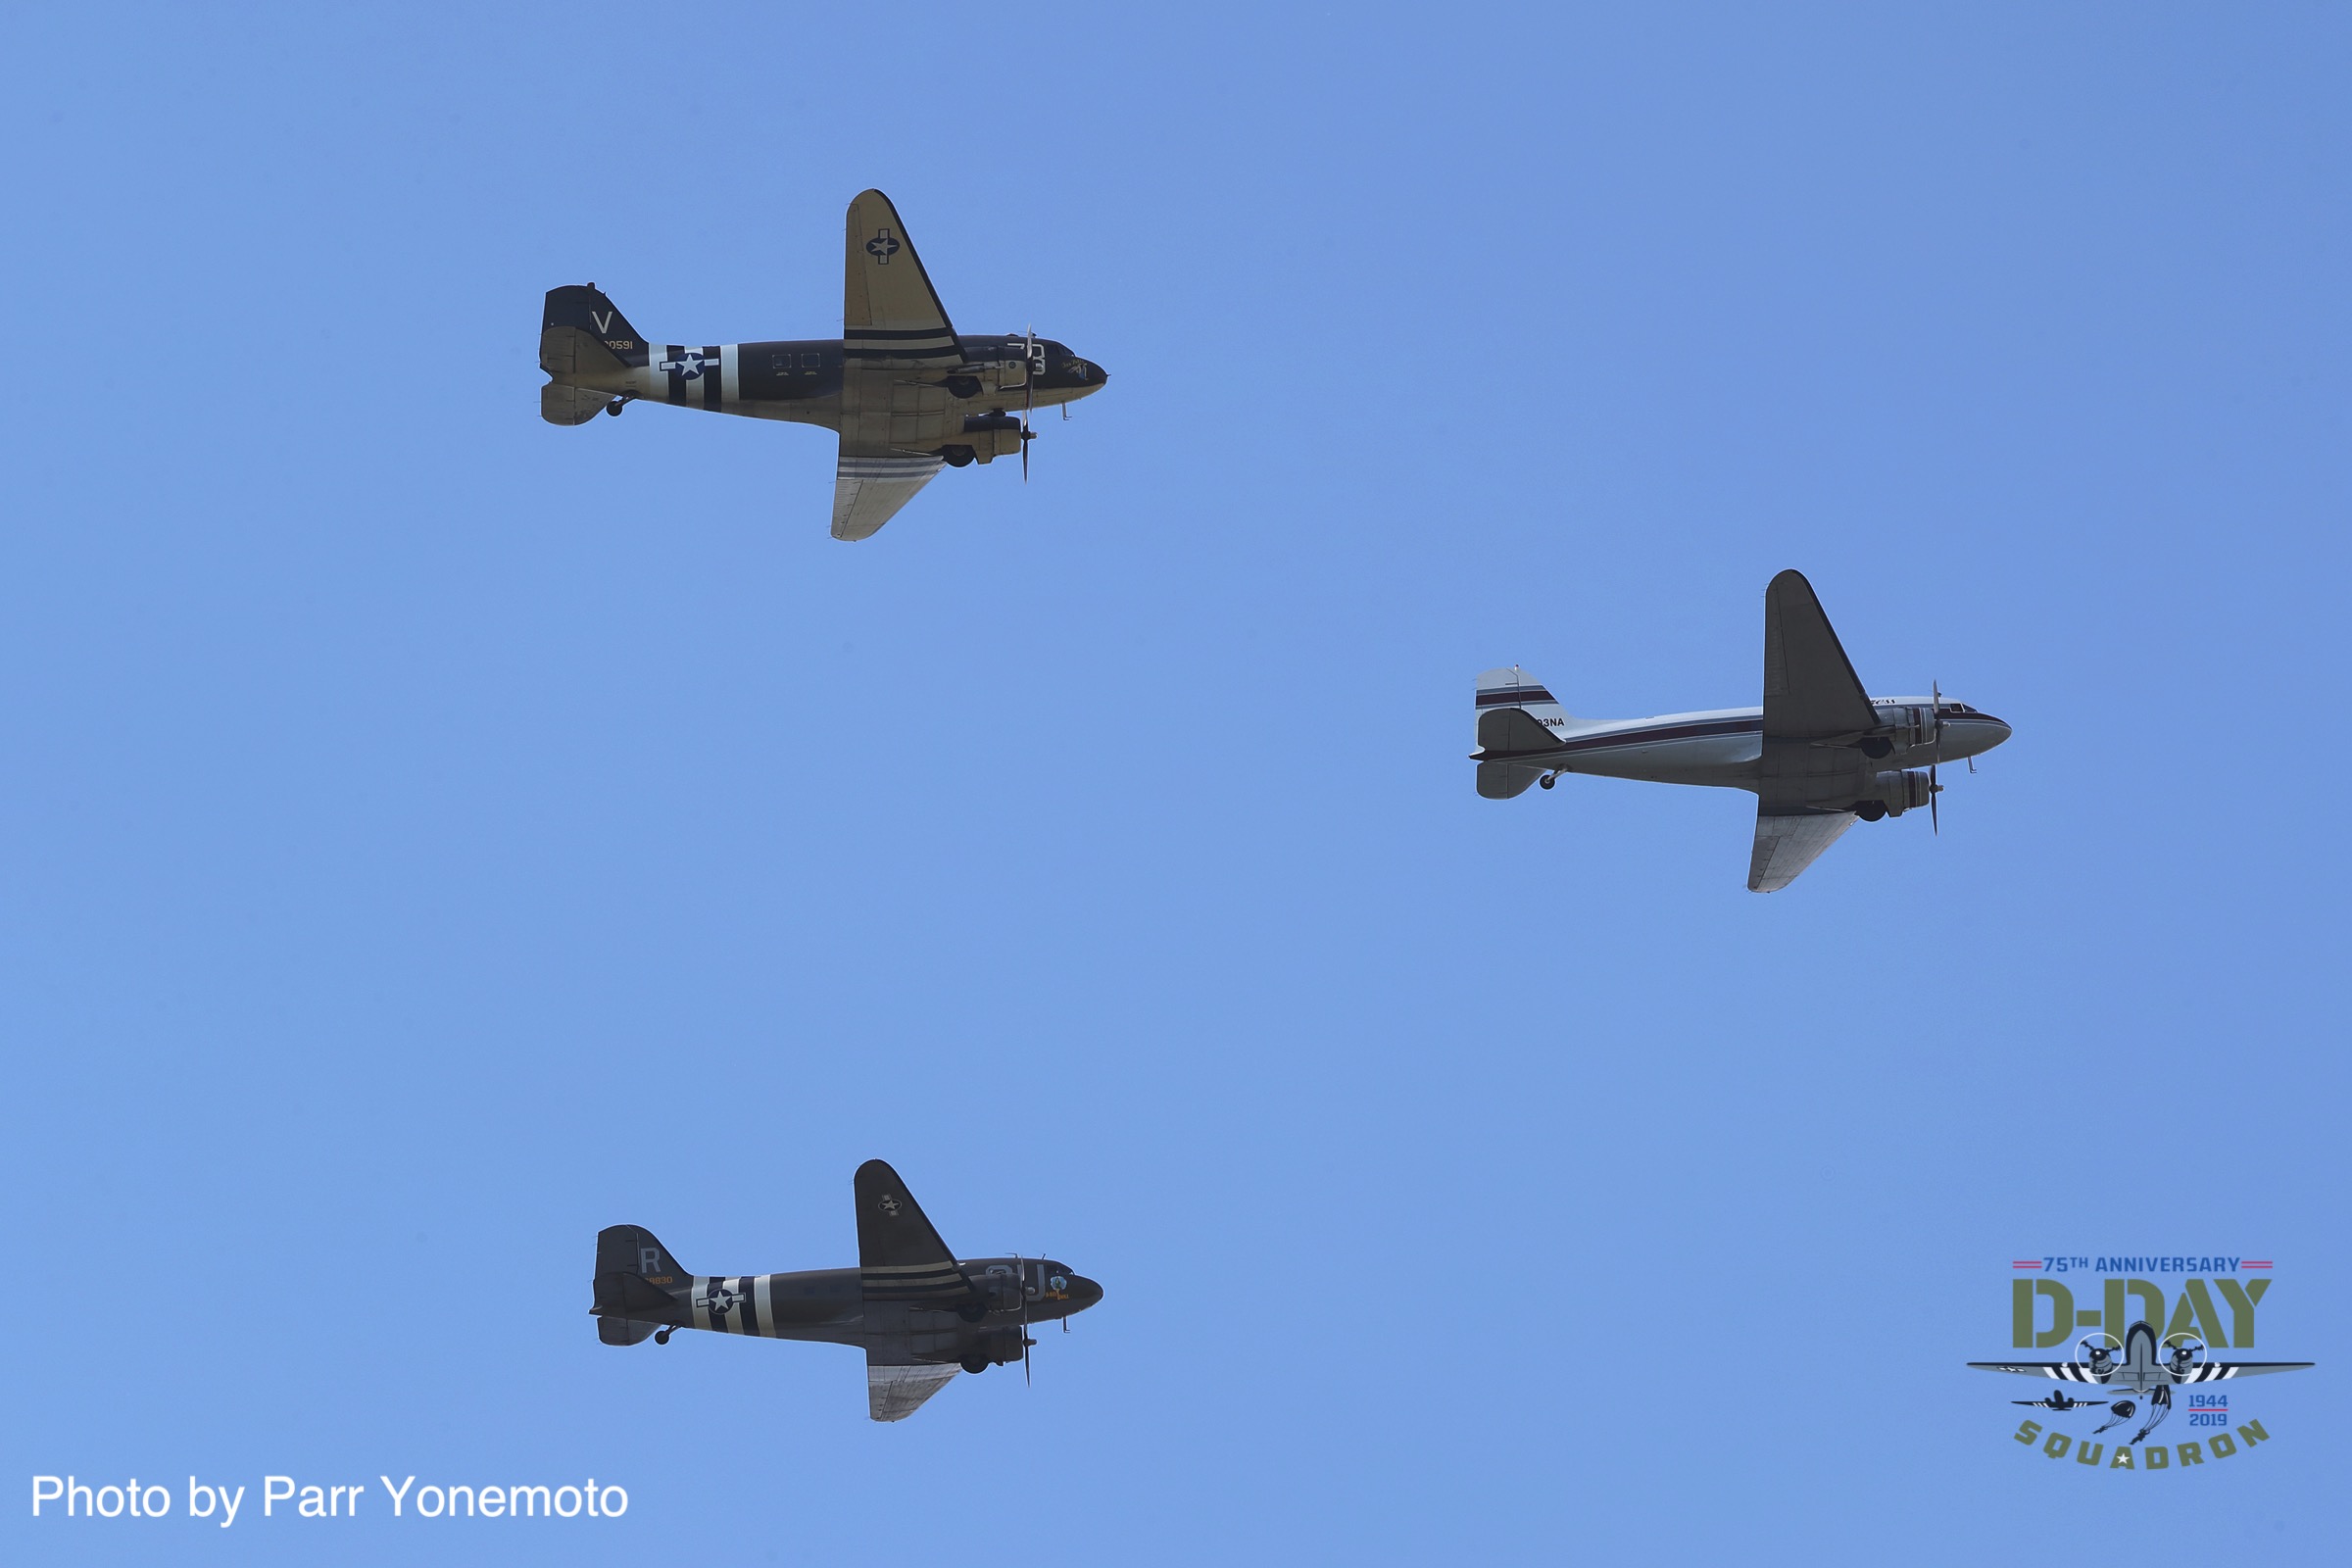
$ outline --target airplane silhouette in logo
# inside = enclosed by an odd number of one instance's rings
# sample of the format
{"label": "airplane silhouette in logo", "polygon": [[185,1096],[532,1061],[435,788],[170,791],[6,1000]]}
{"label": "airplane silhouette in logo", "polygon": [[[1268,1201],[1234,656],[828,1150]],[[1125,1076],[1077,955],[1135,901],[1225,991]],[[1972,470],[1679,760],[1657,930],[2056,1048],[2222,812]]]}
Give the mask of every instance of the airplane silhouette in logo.
{"label": "airplane silhouette in logo", "polygon": [[1967,1363],[1973,1368],[2049,1379],[2102,1385],[2132,1396],[2113,1400],[2108,1421],[2093,1431],[2101,1433],[2138,1413],[2133,1398],[2144,1399],[2150,1409],[2146,1421],[2129,1441],[2137,1445],[2171,1413],[2173,1387],[2313,1367],[2311,1362],[2217,1362],[2209,1360],[2203,1340],[2184,1331],[2166,1336],[2160,1347],[2156,1329],[2143,1320],[2131,1325],[2120,1348],[2105,1335],[2086,1336],[2077,1344],[2082,1358],[2061,1363]]}
{"label": "airplane silhouette in logo", "polygon": [[2084,1408],[2105,1406],[2110,1401],[2102,1400],[2072,1399],[2062,1389],[2053,1389],[2049,1395],[2043,1398],[2011,1400],[2013,1404],[2044,1408],[2059,1412],[2064,1412]]}

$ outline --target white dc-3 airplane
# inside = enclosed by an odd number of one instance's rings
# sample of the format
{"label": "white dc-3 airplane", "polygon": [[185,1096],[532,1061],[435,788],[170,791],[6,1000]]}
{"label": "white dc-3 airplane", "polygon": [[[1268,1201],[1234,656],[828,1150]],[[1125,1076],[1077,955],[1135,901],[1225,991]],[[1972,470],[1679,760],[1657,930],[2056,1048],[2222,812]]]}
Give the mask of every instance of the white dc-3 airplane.
{"label": "white dc-3 airplane", "polygon": [[1748,889],[1768,893],[1787,887],[1857,819],[1875,821],[1925,805],[1935,817],[1939,762],[1972,759],[2009,738],[2010,726],[1985,712],[1940,697],[1868,697],[1807,579],[1794,569],[1776,575],[1766,591],[1763,705],[1623,720],[1584,720],[1568,714],[1544,687],[1516,666],[1487,671],[1477,679],[1475,727],[1478,794],[1489,799],[1512,799],[1537,782],[1549,789],[1560,773],[1584,773],[1670,783],[1740,788],[1759,796]]}

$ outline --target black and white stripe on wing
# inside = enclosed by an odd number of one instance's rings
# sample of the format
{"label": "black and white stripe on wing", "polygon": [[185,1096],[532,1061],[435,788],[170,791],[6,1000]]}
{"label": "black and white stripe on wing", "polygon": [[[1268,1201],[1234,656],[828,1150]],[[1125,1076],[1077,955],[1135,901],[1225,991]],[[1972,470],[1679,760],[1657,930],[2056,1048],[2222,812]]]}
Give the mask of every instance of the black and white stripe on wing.
{"label": "black and white stripe on wing", "polygon": [[860,1267],[860,1288],[867,1300],[935,1300],[947,1298],[966,1298],[973,1292],[969,1279],[953,1263],[945,1261],[895,1265],[871,1265]]}
{"label": "black and white stripe on wing", "polygon": [[851,365],[871,368],[939,368],[965,364],[965,356],[951,326],[944,323],[936,327],[905,328],[880,328],[865,326],[845,326],[843,355]]}
{"label": "black and white stripe on wing", "polygon": [[941,458],[928,454],[845,455],[837,459],[837,480],[850,479],[921,484],[936,475],[945,464]]}

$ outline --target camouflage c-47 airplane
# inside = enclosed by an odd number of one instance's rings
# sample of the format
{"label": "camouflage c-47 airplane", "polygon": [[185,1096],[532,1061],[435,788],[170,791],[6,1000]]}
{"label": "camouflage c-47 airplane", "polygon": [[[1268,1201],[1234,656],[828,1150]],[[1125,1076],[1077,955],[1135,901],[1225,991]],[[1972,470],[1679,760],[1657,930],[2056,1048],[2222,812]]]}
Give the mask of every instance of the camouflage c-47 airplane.
{"label": "camouflage c-47 airplane", "polygon": [[843,338],[703,345],[649,344],[594,284],[557,287],[547,293],[539,362],[551,379],[542,389],[542,417],[552,423],[576,426],[640,399],[749,416],[816,424],[840,432],[832,536],[857,541],[871,536],[946,464],[958,466],[1019,453],[1026,473],[1031,412],[1040,405],[1064,405],[1102,389],[1108,377],[1102,368],[1034,333],[974,337],[956,334],[891,202],[878,190],[866,190],[848,209]]}
{"label": "camouflage c-47 airplane", "polygon": [[1071,1316],[1102,1299],[1102,1287],[1053,1259],[1010,1256],[956,1260],[893,1168],[877,1158],[860,1166],[854,1177],[859,1267],[738,1277],[709,1277],[687,1274],[653,1234],[639,1226],[610,1226],[599,1233],[592,1308],[601,1341],[607,1345],[666,1344],[675,1328],[862,1347],[867,1360],[869,1413],[874,1421],[901,1421],[956,1374],[1019,1360],[1027,1370],[1031,1325]]}

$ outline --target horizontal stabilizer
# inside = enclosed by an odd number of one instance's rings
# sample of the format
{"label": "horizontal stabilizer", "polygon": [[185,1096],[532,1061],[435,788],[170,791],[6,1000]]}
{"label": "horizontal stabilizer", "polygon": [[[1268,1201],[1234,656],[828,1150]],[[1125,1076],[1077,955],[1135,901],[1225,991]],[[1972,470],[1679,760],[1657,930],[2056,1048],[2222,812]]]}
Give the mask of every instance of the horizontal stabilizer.
{"label": "horizontal stabilizer", "polygon": [[542,386],[542,417],[548,422],[560,425],[577,425],[585,423],[603,412],[613,399],[612,393],[562,382],[550,382]]}
{"label": "horizontal stabilizer", "polygon": [[1477,739],[1483,759],[1497,760],[1555,752],[1561,747],[1558,738],[1533,715],[1518,708],[1495,708],[1480,713],[1477,723]]}
{"label": "horizontal stabilizer", "polygon": [[1531,764],[1492,761],[1481,761],[1476,770],[1477,793],[1485,799],[1509,799],[1521,794],[1543,777],[1545,769]]}
{"label": "horizontal stabilizer", "polygon": [[628,1317],[640,1315],[658,1322],[676,1321],[681,1315],[679,1298],[671,1291],[652,1283],[644,1276],[632,1271],[621,1270],[598,1275],[594,1283],[594,1311],[601,1316]]}
{"label": "horizontal stabilizer", "polygon": [[641,1343],[655,1333],[661,1325],[646,1322],[600,1316],[596,1321],[600,1343],[614,1346],[628,1346]]}

